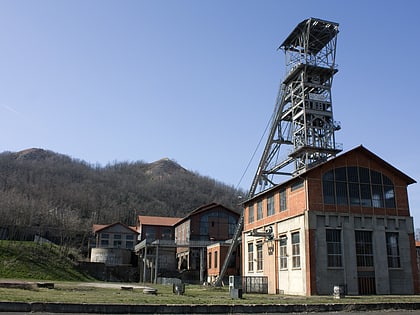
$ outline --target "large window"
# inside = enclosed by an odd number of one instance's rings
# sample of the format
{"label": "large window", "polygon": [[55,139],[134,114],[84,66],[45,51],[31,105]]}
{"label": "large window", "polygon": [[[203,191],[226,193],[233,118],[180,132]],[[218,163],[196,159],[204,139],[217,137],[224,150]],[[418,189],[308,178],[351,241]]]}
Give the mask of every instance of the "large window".
{"label": "large window", "polygon": [[254,248],[253,243],[248,243],[248,271],[250,272],[254,271]]}
{"label": "large window", "polygon": [[281,235],[279,244],[280,248],[279,252],[280,256],[280,269],[287,269],[287,238],[286,236],[282,236]]}
{"label": "large window", "polygon": [[373,260],[373,251],[372,236],[372,232],[368,231],[355,231],[356,251],[356,258],[358,267],[374,267]]}
{"label": "large window", "polygon": [[[234,235],[235,229],[237,225],[237,218],[233,215],[219,209],[214,210],[202,215],[200,218],[200,231],[199,240],[207,240],[215,234],[219,236],[230,238]],[[188,235],[188,233],[185,234]]]}
{"label": "large window", "polygon": [[393,182],[386,176],[381,173],[362,167],[351,166],[349,167],[342,167],[333,169],[327,172],[323,176],[323,195],[325,204],[349,205],[370,207],[383,208],[395,208],[395,195]]}
{"label": "large window", "polygon": [[342,260],[341,237],[341,230],[335,229],[327,229],[326,232],[327,257],[328,268],[329,267],[342,267]]}
{"label": "large window", "polygon": [[250,223],[254,222],[254,206],[253,204],[249,206],[248,211],[248,223]]}
{"label": "large window", "polygon": [[275,213],[274,202],[274,196],[270,196],[267,200],[267,216],[271,216],[272,215]]}
{"label": "large window", "polygon": [[263,218],[263,212],[262,201],[259,201],[257,204],[257,220],[259,220]]}
{"label": "large window", "polygon": [[301,264],[300,259],[300,236],[299,232],[296,232],[291,234],[292,242],[292,267],[295,268],[300,268]]}
{"label": "large window", "polygon": [[388,232],[390,233],[386,233],[386,243],[387,249],[388,267],[390,268],[400,268],[399,244],[398,239],[398,233],[394,233]]}
{"label": "large window", "polygon": [[257,270],[259,271],[263,270],[263,246],[262,242],[258,242],[256,246],[257,250]]}

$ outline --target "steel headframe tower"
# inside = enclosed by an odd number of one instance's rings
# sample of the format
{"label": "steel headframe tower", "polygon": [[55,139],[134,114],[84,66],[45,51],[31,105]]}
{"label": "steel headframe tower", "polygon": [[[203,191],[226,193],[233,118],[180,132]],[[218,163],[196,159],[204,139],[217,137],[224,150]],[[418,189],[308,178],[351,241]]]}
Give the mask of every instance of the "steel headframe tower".
{"label": "steel headframe tower", "polygon": [[[275,109],[273,114],[270,133],[248,196],[250,199],[257,193],[265,190],[277,184],[278,177],[285,175],[296,176],[313,166],[337,154],[341,150],[335,142],[334,132],[341,128],[333,119],[331,88],[334,74],[338,71],[335,64],[336,46],[338,30],[338,23],[311,18],[300,22],[279,48],[284,50],[286,58],[286,76],[281,86],[277,97]],[[233,253],[239,242],[244,223],[244,211],[242,211],[230,246],[219,276],[215,282],[215,286],[220,286]],[[283,150],[283,155],[279,155],[284,146],[289,150]]]}
{"label": "steel headframe tower", "polygon": [[336,145],[334,132],[340,129],[340,124],[334,121],[333,117],[331,88],[334,74],[338,71],[335,63],[338,23],[330,22],[314,18],[310,18],[301,22],[278,48],[284,51],[286,59],[286,75],[280,87],[272,119],[270,133],[260,162],[249,193],[250,197],[279,183],[279,177],[286,175],[296,176],[315,165],[332,157],[342,150],[342,145]]}

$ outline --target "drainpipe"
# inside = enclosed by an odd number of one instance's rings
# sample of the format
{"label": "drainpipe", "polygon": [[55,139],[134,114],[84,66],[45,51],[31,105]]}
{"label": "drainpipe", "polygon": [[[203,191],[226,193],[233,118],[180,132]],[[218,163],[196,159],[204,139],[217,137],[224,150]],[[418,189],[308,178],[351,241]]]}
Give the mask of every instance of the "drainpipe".
{"label": "drainpipe", "polygon": [[205,271],[204,266],[204,248],[200,248],[200,284],[203,284],[205,282],[204,279],[204,275]]}
{"label": "drainpipe", "polygon": [[158,268],[159,260],[158,262],[159,252],[159,247],[157,244],[156,248],[156,252],[155,265],[155,273],[154,282],[156,285],[157,281],[158,272]]}
{"label": "drainpipe", "polygon": [[147,244],[145,244],[143,262],[143,282],[147,281],[146,280],[147,270]]}

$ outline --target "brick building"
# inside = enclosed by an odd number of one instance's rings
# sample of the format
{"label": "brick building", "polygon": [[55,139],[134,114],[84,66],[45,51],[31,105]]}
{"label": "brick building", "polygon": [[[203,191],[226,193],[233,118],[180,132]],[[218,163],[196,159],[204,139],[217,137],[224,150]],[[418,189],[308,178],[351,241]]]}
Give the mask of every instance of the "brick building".
{"label": "brick building", "polygon": [[[224,242],[218,242],[207,246],[207,282],[212,283],[219,277],[222,266],[227,256],[229,248],[231,244],[231,240]],[[237,276],[240,275],[240,266],[241,262],[240,251],[239,247],[233,254],[230,260],[228,267],[224,276],[226,278],[231,275]]]}
{"label": "brick building", "polygon": [[175,230],[174,225],[182,218],[170,217],[146,216],[139,215],[137,218],[136,228],[139,233],[139,244],[136,245],[135,250],[140,259],[139,258],[140,281],[143,282],[148,281],[155,282],[159,274],[170,275],[176,271],[176,258],[175,260],[176,251],[174,246],[157,248],[159,247],[151,245],[156,241],[161,241],[174,242],[175,236]]}
{"label": "brick building", "polygon": [[[221,241],[225,241],[231,239],[234,233],[239,217],[238,213],[222,205],[216,203],[212,203],[198,208],[194,210],[181,220],[175,224],[175,241],[177,245],[177,250],[178,270],[196,271],[198,274],[199,282],[203,283],[205,281],[205,272],[207,269],[207,246]],[[224,259],[224,255],[218,259]]]}
{"label": "brick building", "polygon": [[[316,166],[294,178],[252,197],[244,203],[244,227],[242,238],[243,275],[247,277],[266,277],[268,281],[268,292],[305,295],[332,294],[334,286],[339,286],[348,294],[419,294],[419,286],[413,220],[410,214],[407,187],[415,181],[362,146],[360,146]],[[260,236],[268,231],[273,231],[272,236]]]}

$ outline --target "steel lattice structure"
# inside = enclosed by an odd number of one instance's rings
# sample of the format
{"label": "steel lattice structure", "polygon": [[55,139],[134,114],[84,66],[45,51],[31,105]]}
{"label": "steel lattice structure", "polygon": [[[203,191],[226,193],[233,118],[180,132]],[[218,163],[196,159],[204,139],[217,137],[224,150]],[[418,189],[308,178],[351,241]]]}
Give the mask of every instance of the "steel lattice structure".
{"label": "steel lattice structure", "polygon": [[[335,61],[338,28],[338,24],[314,18],[303,20],[279,47],[285,52],[286,60],[286,75],[281,85],[277,98],[268,139],[248,196],[250,199],[257,193],[263,191],[277,184],[279,177],[284,175],[296,176],[313,166],[335,155],[342,150],[335,142],[334,132],[340,128],[339,124],[334,121],[332,107],[331,87],[334,75],[337,71]],[[233,253],[239,242],[244,223],[244,211],[242,211],[227,255],[215,285],[220,286]]]}
{"label": "steel lattice structure", "polygon": [[341,151],[343,147],[335,143],[335,131],[340,129],[340,124],[334,121],[333,117],[331,89],[334,74],[338,71],[335,62],[338,27],[337,23],[322,20],[310,17],[299,24],[279,47],[285,52],[286,66],[286,75],[280,87],[272,120],[270,133],[249,193],[250,197],[279,183],[279,178],[284,175],[296,176],[315,165],[326,160]]}

